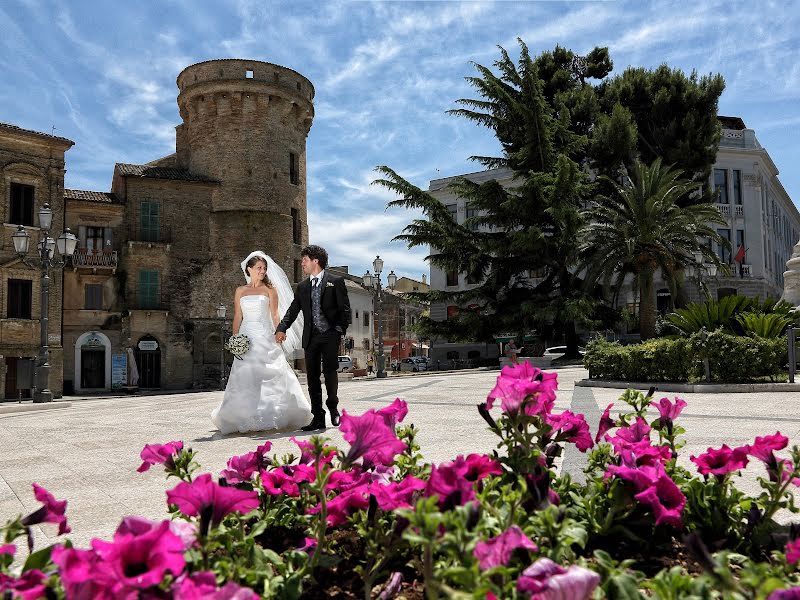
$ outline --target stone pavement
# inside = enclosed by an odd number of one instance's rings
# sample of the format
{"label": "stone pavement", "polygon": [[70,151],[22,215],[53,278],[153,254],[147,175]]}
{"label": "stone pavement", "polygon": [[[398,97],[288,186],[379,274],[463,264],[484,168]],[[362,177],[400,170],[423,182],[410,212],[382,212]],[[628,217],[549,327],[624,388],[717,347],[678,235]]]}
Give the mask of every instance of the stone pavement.
{"label": "stone pavement", "polygon": [[[162,469],[155,467],[143,474],[136,473],[143,444],[182,440],[195,450],[203,469],[218,474],[230,456],[247,452],[269,438],[273,443],[273,451],[282,454],[296,449],[289,437],[310,437],[301,433],[220,435],[213,429],[208,415],[220,400],[222,392],[196,393],[92,399],[71,399],[70,407],[0,415],[0,521],[38,508],[32,494],[31,481],[44,486],[59,499],[68,499],[68,521],[74,532],[69,537],[80,547],[85,547],[93,537],[109,538],[123,516],[137,514],[158,520],[166,516],[165,492],[178,482],[165,479]],[[496,437],[490,433],[475,408],[493,386],[498,371],[433,373],[340,383],[341,407],[354,414],[386,405],[399,396],[410,404],[406,423],[413,422],[419,429],[418,439],[424,456],[431,462],[446,461],[461,453],[492,451]],[[800,444],[800,392],[742,394],[680,394],[689,403],[679,421],[688,432],[681,460],[686,467],[694,470],[688,456],[725,443],[732,446],[751,442],[755,436],[780,432]],[[574,382],[587,376],[583,368],[559,369],[560,388],[555,410],[571,409],[585,414],[593,432],[604,408],[619,397],[621,390],[575,387]],[[569,446],[561,467],[580,479],[585,456]],[[764,468],[753,463],[739,487],[750,493],[758,493],[756,478]],[[54,529],[49,524],[34,531],[38,547],[53,541]],[[346,447],[338,430],[329,428],[324,434]]]}

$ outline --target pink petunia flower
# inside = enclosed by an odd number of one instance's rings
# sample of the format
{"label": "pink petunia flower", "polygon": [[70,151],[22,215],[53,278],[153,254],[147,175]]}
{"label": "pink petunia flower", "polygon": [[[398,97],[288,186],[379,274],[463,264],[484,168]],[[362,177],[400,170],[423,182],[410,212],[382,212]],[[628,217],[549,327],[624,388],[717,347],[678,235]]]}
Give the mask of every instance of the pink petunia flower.
{"label": "pink petunia flower", "polygon": [[634,498],[642,504],[649,506],[655,517],[657,526],[663,523],[678,527],[682,526],[681,515],[686,503],[686,498],[666,472],[662,463],[658,462],[651,466],[644,466],[636,468],[622,466],[608,465],[606,477],[614,476],[632,483],[635,491]]}
{"label": "pink petunia flower", "polygon": [[[467,456],[463,463],[464,468],[462,472],[466,480],[473,481],[479,481],[491,475],[501,475],[503,472],[502,466],[496,460],[489,456],[481,454],[474,453]],[[454,463],[457,463],[461,457],[459,456]]]}
{"label": "pink petunia flower", "polygon": [[400,482],[391,482],[387,484],[373,483],[369,484],[369,491],[375,498],[380,509],[387,512],[400,508],[411,507],[411,501],[416,492],[422,490],[427,486],[426,482],[409,475]]}
{"label": "pink petunia flower", "polygon": [[796,564],[800,558],[800,538],[788,542],[785,549],[787,562],[790,564]]}
{"label": "pink petunia flower", "polygon": [[177,577],[183,570],[186,562],[184,556],[185,546],[183,540],[171,531],[170,521],[166,520],[140,534],[132,533],[129,526],[123,526],[115,532],[112,543],[94,538],[91,543],[92,548],[101,560],[94,564],[95,568],[100,567],[107,577],[113,578],[114,582],[113,592],[119,597],[121,591],[142,590],[155,586],[162,582],[167,572]]}
{"label": "pink petunia flower", "polygon": [[598,443],[601,438],[612,428],[616,427],[616,421],[610,418],[610,409],[615,405],[611,402],[606,408],[602,414],[598,427],[597,433],[594,439],[595,443]]}
{"label": "pink petunia flower", "polygon": [[14,555],[16,551],[16,545],[12,544],[3,544],[5,545],[0,545],[0,555],[6,554],[10,555]]}
{"label": "pink petunia flower", "polygon": [[297,497],[300,495],[299,486],[290,470],[284,467],[280,467],[269,471],[262,471],[260,477],[266,493],[270,495],[277,496],[286,495],[292,497]]}
{"label": "pink petunia flower", "polygon": [[632,444],[645,440],[649,441],[649,433],[652,429],[643,418],[637,416],[635,423],[629,426],[619,428],[615,437],[627,443]]}
{"label": "pink petunia flower", "polygon": [[207,510],[211,510],[211,524],[215,525],[221,522],[226,515],[236,512],[245,514],[259,507],[259,502],[257,492],[228,487],[223,487],[212,481],[210,474],[205,473],[199,476],[191,483],[182,482],[167,492],[168,503],[176,505],[181,512],[188,516],[197,516]]}
{"label": "pink petunia flower", "polygon": [[479,542],[476,546],[473,552],[474,556],[478,559],[480,568],[485,570],[502,565],[507,565],[513,552],[520,547],[530,551],[536,552],[538,548],[518,526],[514,525],[499,535],[484,542]]}
{"label": "pink petunia flower", "polygon": [[781,450],[785,448],[788,444],[788,437],[784,436],[777,431],[776,434],[760,437],[756,437],[754,443],[749,446],[749,453],[751,456],[769,464],[774,464],[775,460],[774,451]]}
{"label": "pink petunia flower", "polygon": [[557,381],[557,373],[546,373],[535,367],[531,366],[528,361],[517,365],[504,366],[495,386],[488,395],[486,405],[489,410],[493,407],[495,400],[501,400],[501,409],[508,414],[516,414],[524,402],[525,406],[524,413],[530,416],[548,414],[552,409],[556,399]]}
{"label": "pink petunia flower", "polygon": [[387,426],[393,429],[395,428],[397,424],[403,421],[408,412],[407,403],[399,398],[396,398],[392,404],[376,411],[377,414],[383,417]]}
{"label": "pink petunia flower", "polygon": [[800,587],[793,587],[789,588],[780,590],[776,590],[770,593],[766,600],[800,600]]}
{"label": "pink petunia flower", "polygon": [[600,575],[590,570],[574,565],[565,569],[548,558],[542,557],[522,572],[517,581],[517,590],[535,600],[588,600],[601,581]]}
{"label": "pink petunia flower", "polygon": [[232,582],[228,582],[221,588],[217,588],[215,573],[209,572],[201,572],[183,576],[172,585],[173,600],[257,600],[260,596],[248,588],[244,588]]}
{"label": "pink petunia flower", "polygon": [[[368,485],[364,485],[350,489],[341,493],[326,503],[327,513],[327,522],[329,526],[337,526],[345,523],[350,515],[357,510],[362,510],[368,507],[369,503],[369,489]],[[315,514],[319,513],[322,505],[318,505],[308,510],[308,514]]]}
{"label": "pink petunia flower", "polygon": [[172,441],[165,444],[146,444],[139,455],[143,462],[138,468],[137,472],[144,472],[150,469],[150,467],[156,464],[163,464],[168,467],[174,466],[174,457],[181,452],[184,446],[183,441]]}
{"label": "pink petunia flower", "polygon": [[346,410],[341,413],[340,430],[344,438],[351,446],[346,458],[351,463],[361,458],[366,468],[375,465],[390,465],[394,463],[395,456],[406,448],[406,444],[398,439],[393,429],[386,424],[384,417],[376,413],[373,408],[359,416],[349,415]]}
{"label": "pink petunia flower", "polygon": [[647,440],[643,440],[634,444],[628,444],[618,449],[617,451],[620,457],[622,465],[634,468],[641,466],[653,466],[658,463],[668,460],[672,457],[672,452],[668,446],[654,446]]}
{"label": "pink petunia flower", "polygon": [[9,597],[13,597],[16,600],[37,600],[45,597],[47,576],[41,571],[37,569],[31,569],[21,574],[19,578],[8,577],[0,573],[0,593],[5,592],[10,592]]}
{"label": "pink petunia flower", "polygon": [[266,455],[272,447],[272,443],[268,441],[266,443],[258,447],[255,452],[250,452],[243,455],[235,456],[231,457],[227,463],[227,469],[221,471],[220,476],[225,478],[227,482],[234,485],[240,483],[249,482],[255,473],[266,468],[269,462]]}
{"label": "pink petunia flower", "polygon": [[708,448],[707,452],[698,456],[690,456],[690,460],[696,464],[699,473],[703,475],[723,475],[740,470],[746,467],[748,463],[748,446],[731,449],[725,443],[721,448],[717,449]]}
{"label": "pink petunia flower", "polygon": [[676,397],[674,403],[670,402],[669,398],[663,397],[656,406],[659,412],[662,426],[667,426],[668,423],[672,423],[681,413],[687,404],[683,399]]}
{"label": "pink petunia flower", "polygon": [[[299,463],[307,465],[312,463],[314,459],[313,453],[314,449],[314,444],[309,441],[292,437],[289,439],[297,445],[301,452]],[[326,453],[321,460],[322,463],[330,463],[333,459],[336,453],[332,451]],[[322,446],[327,449],[333,450],[333,448],[328,445]]]}
{"label": "pink petunia flower", "polygon": [[566,410],[562,413],[557,415],[551,414],[546,417],[547,422],[553,429],[559,433],[559,437],[575,444],[579,451],[584,452],[593,446],[593,443],[588,425],[583,414],[574,414],[571,410]]}
{"label": "pink petunia flower", "polygon": [[67,523],[65,513],[67,504],[67,500],[57,501],[53,495],[44,488],[34,483],[32,485],[36,500],[42,503],[42,507],[26,516],[22,519],[22,523],[26,527],[46,522],[58,524],[58,535],[62,535],[70,532],[71,530]]}
{"label": "pink petunia flower", "polygon": [[116,584],[116,579],[111,571],[98,554],[92,550],[86,550],[57,546],[53,549],[51,557],[53,562],[57,565],[60,578],[65,590],[67,598],[83,598],[95,600],[115,600],[114,588]]}
{"label": "pink petunia flower", "polygon": [[439,507],[444,510],[465,504],[475,498],[475,493],[472,482],[465,478],[466,472],[461,464],[454,462],[432,467],[432,471],[424,492],[425,497],[437,496]]}
{"label": "pink petunia flower", "polygon": [[[153,530],[161,526],[161,522],[152,521],[143,517],[137,516],[128,516],[123,518],[115,534],[126,535],[140,536]],[[184,545],[184,549],[189,549],[195,544],[197,537],[197,528],[196,524],[183,521],[169,521],[170,525],[170,529],[173,534],[180,538]]]}

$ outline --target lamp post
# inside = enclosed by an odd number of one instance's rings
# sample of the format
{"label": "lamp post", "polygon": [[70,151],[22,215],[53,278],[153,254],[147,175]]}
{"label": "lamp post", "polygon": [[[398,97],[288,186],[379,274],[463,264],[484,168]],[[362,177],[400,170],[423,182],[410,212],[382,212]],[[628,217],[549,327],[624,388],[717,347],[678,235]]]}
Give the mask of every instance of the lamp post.
{"label": "lamp post", "polygon": [[[53,395],[49,387],[49,378],[50,372],[48,338],[50,269],[61,269],[66,265],[68,258],[73,255],[78,241],[76,237],[67,227],[57,240],[49,236],[53,214],[50,205],[46,203],[38,210],[40,235],[40,240],[37,245],[38,256],[28,257],[30,242],[30,236],[23,226],[19,225],[16,232],[12,236],[15,251],[22,262],[31,268],[39,268],[41,277],[40,351],[37,361],[34,387],[33,402],[38,403],[52,402]],[[62,257],[57,260],[54,255],[56,248]]]}
{"label": "lamp post", "polygon": [[220,303],[217,307],[216,311],[218,319],[220,320],[220,389],[224,391],[226,382],[225,371],[224,348],[224,337],[225,327],[226,307],[224,304]]}
{"label": "lamp post", "polygon": [[[376,318],[378,322],[378,347],[376,377],[384,379],[387,375],[385,369],[385,362],[383,338],[383,291],[380,276],[383,269],[384,261],[378,255],[373,262],[374,276],[368,270],[362,278],[362,285],[373,293],[376,304]],[[387,284],[390,289],[394,288],[397,278],[392,270],[387,278]]]}
{"label": "lamp post", "polygon": [[703,273],[707,272],[710,277],[716,277],[717,273],[717,265],[713,263],[704,263],[703,260],[704,257],[702,252],[698,250],[693,252],[693,256],[695,264],[686,268],[690,276],[695,276],[697,281],[698,291],[701,299],[704,295],[707,300],[711,299],[710,291],[703,280]]}

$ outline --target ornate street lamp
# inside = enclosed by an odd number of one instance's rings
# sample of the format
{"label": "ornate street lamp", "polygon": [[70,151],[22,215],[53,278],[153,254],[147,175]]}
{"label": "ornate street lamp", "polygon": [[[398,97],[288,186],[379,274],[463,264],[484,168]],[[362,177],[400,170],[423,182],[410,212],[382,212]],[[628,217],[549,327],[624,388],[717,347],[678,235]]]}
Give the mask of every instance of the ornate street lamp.
{"label": "ornate street lamp", "polygon": [[[38,212],[39,220],[40,240],[37,246],[38,256],[27,257],[30,247],[30,235],[21,224],[12,236],[15,251],[22,262],[29,267],[40,269],[41,279],[40,350],[36,365],[36,375],[34,385],[33,402],[38,403],[50,402],[54,398],[49,385],[50,370],[48,341],[50,269],[62,269],[74,253],[78,239],[67,227],[57,241],[49,236],[53,214],[49,204],[44,204]],[[54,255],[56,248],[62,257],[55,260]]]}
{"label": "ornate street lamp", "polygon": [[220,303],[217,307],[216,311],[217,317],[220,321],[220,389],[224,391],[226,382],[225,371],[224,348],[225,319],[226,315],[226,307],[224,304]]}
{"label": "ornate street lamp", "polygon": [[[362,284],[364,288],[369,290],[374,295],[376,306],[375,312],[378,323],[378,342],[377,365],[376,376],[381,379],[386,377],[383,337],[383,289],[381,283],[380,275],[383,270],[384,261],[377,255],[373,263],[374,276],[368,270],[362,278]],[[393,288],[396,282],[396,276],[392,270],[387,278],[389,287]]]}

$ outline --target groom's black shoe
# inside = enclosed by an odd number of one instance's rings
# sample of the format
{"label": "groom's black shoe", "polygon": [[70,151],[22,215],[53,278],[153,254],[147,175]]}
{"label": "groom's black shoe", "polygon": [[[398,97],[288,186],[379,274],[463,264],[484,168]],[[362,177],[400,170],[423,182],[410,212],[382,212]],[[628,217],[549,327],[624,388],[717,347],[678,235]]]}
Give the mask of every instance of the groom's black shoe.
{"label": "groom's black shoe", "polygon": [[332,426],[337,427],[339,426],[340,422],[340,415],[336,414],[335,415],[331,415],[331,420]]}
{"label": "groom's black shoe", "polygon": [[314,431],[326,428],[324,419],[315,419],[311,423],[301,428],[302,431]]}

